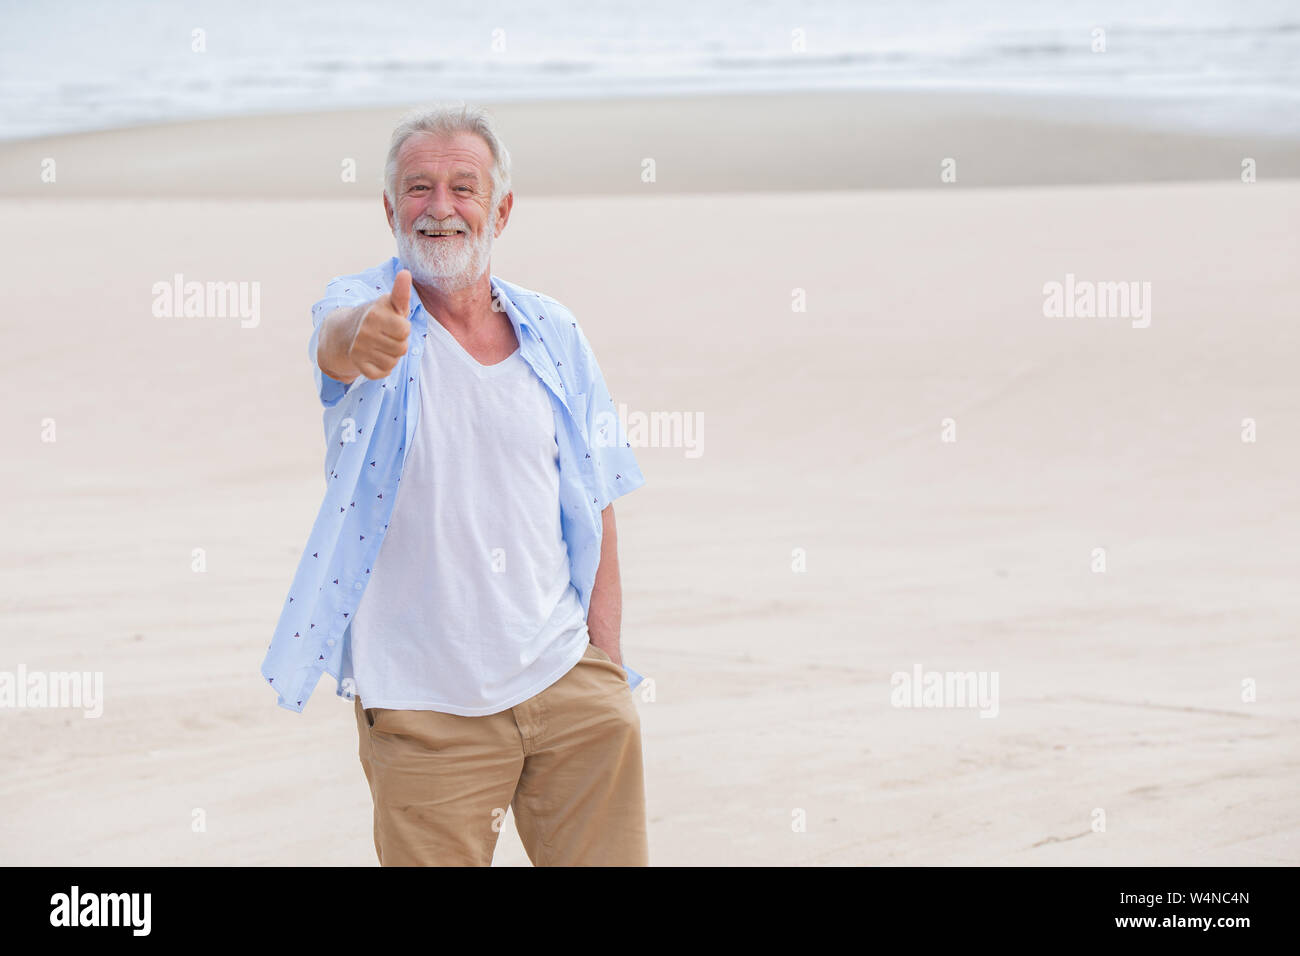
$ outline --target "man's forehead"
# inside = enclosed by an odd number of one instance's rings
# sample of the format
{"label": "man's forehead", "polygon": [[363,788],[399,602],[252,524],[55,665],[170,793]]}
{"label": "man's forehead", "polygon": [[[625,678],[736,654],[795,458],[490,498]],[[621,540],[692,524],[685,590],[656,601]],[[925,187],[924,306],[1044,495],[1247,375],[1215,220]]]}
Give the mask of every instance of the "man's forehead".
{"label": "man's forehead", "polygon": [[444,167],[467,168],[481,173],[491,167],[492,159],[490,149],[480,136],[470,133],[445,134],[415,133],[405,141],[399,151],[398,162],[405,176],[425,170]]}

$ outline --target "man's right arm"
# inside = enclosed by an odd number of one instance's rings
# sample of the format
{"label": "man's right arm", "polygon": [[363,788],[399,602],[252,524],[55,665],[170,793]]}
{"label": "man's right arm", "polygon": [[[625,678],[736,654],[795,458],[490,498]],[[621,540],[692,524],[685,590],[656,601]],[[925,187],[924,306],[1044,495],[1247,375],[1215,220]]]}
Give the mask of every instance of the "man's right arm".
{"label": "man's right arm", "polygon": [[356,337],[356,333],[366,314],[374,303],[369,302],[356,306],[336,309],[322,321],[317,348],[316,361],[323,374],[344,385],[349,385],[362,373],[350,356],[351,346]]}

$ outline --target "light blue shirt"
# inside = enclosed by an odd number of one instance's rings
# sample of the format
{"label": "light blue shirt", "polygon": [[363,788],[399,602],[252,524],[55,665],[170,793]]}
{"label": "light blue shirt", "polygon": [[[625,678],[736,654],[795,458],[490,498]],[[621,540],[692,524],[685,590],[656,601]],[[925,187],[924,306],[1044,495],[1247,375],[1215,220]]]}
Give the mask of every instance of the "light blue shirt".
{"label": "light blue shirt", "polygon": [[[351,667],[350,625],[387,529],[403,467],[420,414],[419,381],[429,319],[417,294],[411,294],[409,348],[385,380],[358,378],[347,386],[326,376],[316,363],[317,345],[323,319],[337,309],[364,304],[390,291],[401,264],[396,257],[367,271],[331,280],[323,298],[313,306],[313,326],[308,352],[322,406],[326,445],[324,497],[260,671],[285,708],[300,713],[324,672],[337,679],[337,695],[351,700],[356,690]],[[604,507],[645,483],[592,349],[574,316],[555,299],[490,276],[492,290],[514,327],[521,355],[547,388],[555,417],[559,456],[561,524],[573,581],[587,615],[600,556]],[[625,666],[633,690],[642,676]]]}

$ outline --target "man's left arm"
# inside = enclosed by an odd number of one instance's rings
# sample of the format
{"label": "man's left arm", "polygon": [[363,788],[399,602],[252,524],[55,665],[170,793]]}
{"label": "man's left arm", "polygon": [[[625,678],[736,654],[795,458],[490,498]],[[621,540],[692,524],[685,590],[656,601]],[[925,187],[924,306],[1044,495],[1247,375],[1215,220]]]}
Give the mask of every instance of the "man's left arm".
{"label": "man's left arm", "polygon": [[[591,642],[605,651],[614,662],[623,668],[620,643],[622,596],[613,500],[642,486],[645,482],[597,359],[582,329],[574,322],[578,346],[578,379],[585,387],[587,437],[593,459],[594,504],[601,512],[602,532],[599,561],[589,604],[587,622]],[[634,686],[641,676],[629,671]]]}
{"label": "man's left arm", "polygon": [[622,600],[617,548],[617,539],[613,505],[604,508],[602,515],[603,529],[600,558],[589,604],[587,622],[590,642],[605,651],[615,663],[622,666],[620,640]]}

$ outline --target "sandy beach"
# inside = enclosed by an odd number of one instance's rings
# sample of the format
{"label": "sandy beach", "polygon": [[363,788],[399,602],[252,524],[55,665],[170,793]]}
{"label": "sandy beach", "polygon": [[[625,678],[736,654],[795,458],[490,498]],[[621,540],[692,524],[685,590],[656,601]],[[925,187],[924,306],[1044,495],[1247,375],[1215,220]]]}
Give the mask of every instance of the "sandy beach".
{"label": "sandy beach", "polygon": [[[498,112],[516,164],[515,211],[493,255],[493,273],[561,300],[583,321],[615,398],[632,413],[682,412],[700,423],[697,447],[638,447],[647,486],[618,502],[625,661],[653,681],[653,699],[641,696],[652,865],[1300,865],[1296,570],[1300,559],[1297,279],[1300,145],[1130,129],[1091,111],[934,95],[828,94],[628,103],[504,104]],[[332,276],[361,270],[394,254],[376,185],[396,109],[210,121],[0,144],[0,248],[10,265],[7,399],[17,438],[0,465],[5,531],[0,669],[103,672],[104,712],[0,708],[0,861],[9,864],[374,865],[370,795],[359,764],[353,708],[324,680],[301,716],[279,709],[257,670],[323,491],[320,412],[306,353],[311,306]],[[925,670],[998,673],[998,713],[891,706],[891,674]],[[154,285],[179,275],[203,282],[258,283],[257,319],[156,317]],[[1147,316],[1046,317],[1044,284],[1148,282]],[[511,823],[503,830],[495,865],[529,865]],[[1258,182],[1241,182],[1242,157],[1257,160]],[[944,157],[957,158],[957,182],[939,181]],[[656,159],[656,182],[640,181],[642,158]],[[357,160],[357,182],[339,179],[345,159]],[[57,162],[55,183],[39,179],[45,157]]]}
{"label": "sandy beach", "polygon": [[[940,187],[944,160],[954,160],[956,186],[1004,186],[1239,179],[1243,158],[1254,159],[1259,179],[1300,178],[1300,141],[1265,135],[1201,135],[1134,119],[1132,103],[1087,96],[1047,96],[1004,93],[827,91],[823,92],[684,96],[499,103],[492,106],[514,160],[514,186],[520,196],[911,189]],[[373,196],[381,189],[385,146],[403,107],[200,120],[0,143],[0,197],[345,199]],[[54,160],[58,186],[43,181],[42,173],[48,160]],[[642,163],[655,160],[655,183],[642,181]],[[350,179],[342,175],[349,160],[355,164]]]}

